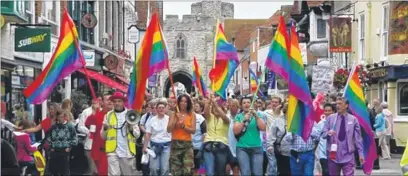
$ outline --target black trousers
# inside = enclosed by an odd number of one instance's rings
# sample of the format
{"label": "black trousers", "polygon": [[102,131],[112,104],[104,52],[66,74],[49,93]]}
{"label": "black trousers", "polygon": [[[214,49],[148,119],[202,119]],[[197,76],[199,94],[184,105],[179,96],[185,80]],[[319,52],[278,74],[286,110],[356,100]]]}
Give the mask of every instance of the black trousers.
{"label": "black trousers", "polygon": [[148,176],[150,175],[150,171],[149,164],[141,164],[141,160],[143,153],[143,144],[138,144],[137,147],[137,151],[139,152],[136,152],[136,167],[138,171],[142,171],[143,176]]}
{"label": "black trousers", "polygon": [[321,159],[319,160],[322,168],[322,176],[329,176],[329,175],[328,160],[326,159]]}
{"label": "black trousers", "polygon": [[291,175],[290,162],[290,157],[275,153],[275,156],[277,160],[277,167],[278,175],[282,176],[286,176]]}
{"label": "black trousers", "polygon": [[55,152],[50,152],[49,167],[49,168],[51,175],[61,175],[65,176],[66,175],[70,175],[70,168],[69,166],[70,154],[69,152],[61,151],[53,151]]}

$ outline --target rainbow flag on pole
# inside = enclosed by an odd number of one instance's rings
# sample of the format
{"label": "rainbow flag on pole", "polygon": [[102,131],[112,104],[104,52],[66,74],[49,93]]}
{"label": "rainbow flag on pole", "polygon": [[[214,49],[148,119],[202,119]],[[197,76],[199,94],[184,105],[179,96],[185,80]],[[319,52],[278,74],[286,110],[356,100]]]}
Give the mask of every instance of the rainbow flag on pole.
{"label": "rainbow flag on pole", "polygon": [[193,63],[193,70],[192,79],[193,85],[197,88],[200,95],[206,97],[207,95],[207,90],[206,85],[202,76],[201,71],[198,65],[196,58],[194,56]]}
{"label": "rainbow flag on pole", "polygon": [[236,49],[233,45],[228,42],[224,34],[222,24],[216,24],[218,25],[215,37],[215,48],[213,69],[210,71],[209,75],[211,80],[212,90],[223,99],[226,100],[227,96],[226,90],[231,79],[235,72],[235,71],[239,64],[238,54]]}
{"label": "rainbow flag on pole", "polygon": [[280,20],[277,31],[276,32],[269,51],[265,64],[267,68],[283,77],[286,80],[290,79],[289,78],[289,71],[290,69],[288,53],[290,53],[289,49],[290,49],[288,36],[287,34],[286,25],[283,16],[280,16]]}
{"label": "rainbow flag on pole", "polygon": [[50,60],[44,70],[40,74],[23,92],[24,95],[27,99],[27,103],[32,104],[40,104],[47,99],[57,84],[66,77],[77,70],[85,66],[85,61],[83,57],[82,52],[78,40],[78,33],[75,24],[72,19],[69,15],[66,9],[65,10],[62,17],[60,31],[60,35],[57,46]]}
{"label": "rainbow flag on pole", "polygon": [[256,92],[258,85],[258,79],[256,75],[253,70],[249,68],[250,78],[250,85],[251,93],[256,93]]}
{"label": "rainbow flag on pole", "polygon": [[354,67],[348,79],[347,83],[345,87],[344,97],[349,101],[349,109],[351,112],[357,119],[360,125],[364,149],[365,162],[363,166],[363,170],[365,174],[371,174],[373,168],[374,162],[377,157],[376,145],[374,139],[374,134],[370,124],[369,113],[366,104],[363,90],[360,81],[358,74],[358,67]]}
{"label": "rainbow flag on pole", "polygon": [[289,54],[290,58],[289,62],[290,68],[288,84],[289,102],[288,100],[287,125],[289,131],[302,137],[304,141],[307,141],[312,130],[314,123],[314,119],[313,121],[315,115],[312,103],[312,99],[309,88],[304,69],[300,50],[299,49],[299,44],[294,24],[291,28],[290,52]]}
{"label": "rainbow flag on pole", "polygon": [[155,12],[151,18],[151,19],[148,27],[146,31],[138,54],[136,58],[135,63],[131,77],[131,81],[129,85],[128,92],[128,99],[127,106],[139,112],[142,110],[142,106],[144,101],[146,86],[147,79],[155,73],[163,70],[168,68],[168,54],[163,35],[157,14]]}

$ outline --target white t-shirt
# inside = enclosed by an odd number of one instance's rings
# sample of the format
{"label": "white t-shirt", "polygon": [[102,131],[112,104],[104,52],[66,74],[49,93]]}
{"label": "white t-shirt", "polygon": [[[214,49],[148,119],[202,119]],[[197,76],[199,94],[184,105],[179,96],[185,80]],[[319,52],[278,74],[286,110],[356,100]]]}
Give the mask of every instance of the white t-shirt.
{"label": "white t-shirt", "polygon": [[158,118],[158,116],[151,117],[149,120],[149,121],[150,122],[145,124],[146,130],[146,132],[152,134],[150,140],[153,142],[158,143],[162,143],[171,141],[171,133],[168,133],[167,131],[167,127],[169,120],[169,116],[165,114],[163,118]]}

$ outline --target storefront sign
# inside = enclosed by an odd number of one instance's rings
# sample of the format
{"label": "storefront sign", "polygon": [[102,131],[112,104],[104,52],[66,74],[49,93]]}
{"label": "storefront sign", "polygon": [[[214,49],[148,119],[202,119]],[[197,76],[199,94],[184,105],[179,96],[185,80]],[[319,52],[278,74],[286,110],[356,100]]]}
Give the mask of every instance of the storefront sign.
{"label": "storefront sign", "polygon": [[139,29],[135,26],[137,25],[133,25],[129,27],[128,30],[128,42],[134,44],[139,42]]}
{"label": "storefront sign", "polygon": [[334,73],[334,69],[333,67],[329,67],[316,65],[317,66],[313,66],[312,81],[311,91],[315,93],[321,92],[326,93],[328,93],[331,89],[332,91],[333,85]]}
{"label": "storefront sign", "polygon": [[389,47],[388,49],[389,55],[398,54],[408,54],[408,42],[406,42],[408,39],[408,2],[406,1],[391,1],[391,12],[389,25]]}
{"label": "storefront sign", "polygon": [[94,28],[97,24],[97,19],[95,15],[91,13],[87,13],[83,15],[81,20],[81,24],[86,28],[90,29]]}
{"label": "storefront sign", "polygon": [[352,45],[351,34],[352,25],[351,22],[351,18],[333,17],[329,20],[330,28],[330,52],[351,52],[352,50],[351,43]]}
{"label": "storefront sign", "polygon": [[91,66],[89,67],[95,66],[95,51],[93,50],[83,50],[83,54],[86,64],[86,66]]}
{"label": "storefront sign", "polygon": [[50,28],[16,28],[15,31],[15,51],[22,52],[50,52],[51,38],[50,32],[51,32]]}
{"label": "storefront sign", "polygon": [[379,69],[373,70],[369,72],[369,77],[372,78],[380,78],[384,77],[388,75],[388,68],[383,68]]}
{"label": "storefront sign", "polygon": [[5,19],[3,15],[1,15],[0,18],[0,28],[2,28],[3,27],[5,23]]}

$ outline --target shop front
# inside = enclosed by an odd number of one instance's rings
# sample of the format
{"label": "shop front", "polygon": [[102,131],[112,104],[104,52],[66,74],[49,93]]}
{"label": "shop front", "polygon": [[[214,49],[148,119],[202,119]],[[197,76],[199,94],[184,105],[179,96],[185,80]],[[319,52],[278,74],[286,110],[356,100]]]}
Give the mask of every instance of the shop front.
{"label": "shop front", "polygon": [[372,104],[372,100],[376,98],[381,102],[387,102],[389,106],[389,110],[393,113],[394,117],[394,137],[397,147],[404,147],[408,136],[405,130],[408,128],[408,65],[393,65],[385,66],[369,69],[370,86],[367,92],[367,98],[369,103]]}

